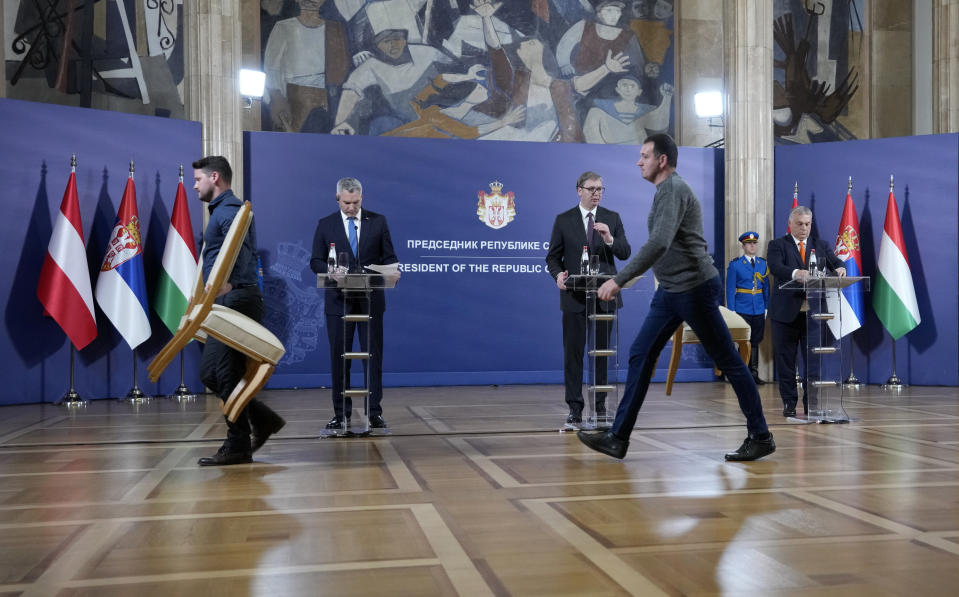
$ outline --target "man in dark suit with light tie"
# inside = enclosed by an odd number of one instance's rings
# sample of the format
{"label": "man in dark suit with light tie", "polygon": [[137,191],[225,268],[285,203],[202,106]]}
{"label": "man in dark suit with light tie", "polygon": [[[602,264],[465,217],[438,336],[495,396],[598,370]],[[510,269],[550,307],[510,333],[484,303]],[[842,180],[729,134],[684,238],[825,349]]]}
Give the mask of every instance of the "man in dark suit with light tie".
{"label": "man in dark suit with light tie", "polygon": [[[582,394],[583,360],[587,329],[585,293],[568,290],[565,283],[568,276],[587,272],[581,272],[581,256],[585,245],[590,256],[598,256],[600,274],[616,274],[614,259],[627,260],[631,252],[619,214],[599,206],[604,190],[602,178],[596,172],[587,171],[580,176],[575,186],[580,200],[577,206],[558,215],[555,220],[546,257],[547,268],[560,290],[560,305],[562,309],[565,398],[569,411],[566,423],[573,428],[581,424],[584,401]],[[608,322],[597,322],[597,348],[608,346],[611,328]],[[605,384],[607,379],[607,359],[601,357],[597,362],[597,384]],[[599,417],[605,413],[605,394],[597,393],[595,411]],[[609,311],[623,305],[619,298],[617,303],[605,302],[598,303],[598,310]]]}
{"label": "man in dark suit with light tie", "polygon": [[[357,326],[361,350],[371,353],[364,365],[369,367],[369,420],[371,428],[386,428],[387,424],[382,415],[382,374],[383,316],[385,309],[385,298],[383,290],[372,290],[370,308],[371,321],[366,323],[347,322],[344,336],[343,314],[366,313],[366,300],[345,300],[343,292],[336,288],[328,287],[325,291],[325,311],[331,358],[332,392],[334,416],[326,425],[327,429],[340,429],[349,423],[352,411],[351,398],[342,396],[345,389],[349,386],[349,359],[345,380],[342,353],[351,349]],[[336,194],[339,209],[318,222],[314,237],[310,267],[316,273],[327,273],[327,259],[331,244],[335,244],[337,255],[346,254],[350,271],[359,271],[360,267],[372,264],[383,265],[397,263],[386,218],[382,215],[361,208],[362,198],[362,184],[356,178],[344,178],[337,181]],[[369,347],[366,346],[366,325],[370,325]]]}
{"label": "man in dark suit with light tie", "polygon": [[[839,276],[845,276],[844,264],[834,253],[831,247],[824,241],[810,237],[812,218],[811,210],[804,206],[798,206],[791,211],[789,218],[789,233],[769,242],[767,249],[767,265],[775,280],[772,286],[769,308],[769,315],[772,325],[775,365],[785,418],[795,416],[798,397],[796,378],[796,358],[798,346],[806,356],[809,341],[818,341],[813,338],[807,338],[806,312],[808,308],[804,292],[789,289],[783,290],[778,287],[791,280],[804,282],[810,278],[809,263],[810,256],[814,249],[820,269],[824,266]],[[818,377],[818,372],[811,369],[816,365],[803,358],[807,365],[806,378]],[[807,392],[804,387],[803,403],[804,412],[808,412]]]}

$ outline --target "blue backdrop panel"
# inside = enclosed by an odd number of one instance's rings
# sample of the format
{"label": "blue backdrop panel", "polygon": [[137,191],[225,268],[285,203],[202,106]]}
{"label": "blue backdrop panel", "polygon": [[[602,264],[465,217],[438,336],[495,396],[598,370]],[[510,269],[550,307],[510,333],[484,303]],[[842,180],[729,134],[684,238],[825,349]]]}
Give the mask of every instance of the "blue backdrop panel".
{"label": "blue backdrop panel", "polygon": [[[364,183],[364,208],[387,216],[397,254],[406,269],[397,289],[386,292],[384,380],[387,385],[493,384],[505,383],[562,383],[562,360],[559,291],[545,269],[546,249],[555,215],[576,205],[575,181],[581,172],[591,169],[601,174],[608,189],[602,204],[620,213],[634,253],[648,237],[646,219],[655,188],[639,176],[637,147],[324,136],[275,133],[246,133],[247,195],[254,203],[259,246],[264,266],[268,324],[289,349],[270,382],[271,387],[310,387],[330,384],[328,347],[322,298],[308,265],[316,220],[335,211],[335,183],[340,177],[355,176]],[[682,148],[678,167],[702,200],[708,240],[713,247],[716,189],[723,186],[716,173],[717,150]],[[503,183],[503,193],[514,193],[516,218],[500,230],[486,226],[477,215],[478,192],[490,193],[493,180]],[[621,320],[622,355],[647,311],[654,283],[650,275],[625,294],[626,307]],[[707,379],[712,376],[706,358],[695,349],[688,351],[680,379]]]}
{"label": "blue backdrop panel", "polygon": [[[919,326],[896,343],[897,372],[905,383],[921,385],[957,385],[959,293],[956,232],[959,221],[959,134],[936,135],[776,147],[775,159],[775,233],[784,235],[795,181],[799,185],[799,203],[810,207],[814,212],[813,234],[834,244],[846,194],[848,177],[852,175],[854,200],[859,218],[864,275],[875,276],[888,196],[890,174],[895,175],[895,192],[922,321]],[[892,341],[872,309],[872,294],[866,296],[866,324],[853,334],[855,372],[859,378],[871,383],[885,383],[892,371]]]}
{"label": "blue backdrop panel", "polygon": [[[116,216],[132,158],[136,165],[135,177],[149,297],[152,301],[177,184],[177,167],[182,163],[187,166],[188,186],[193,173],[188,164],[201,152],[199,123],[0,99],[0,127],[4,138],[0,151],[0,177],[4,192],[4,216],[0,221],[0,230],[6,249],[0,257],[0,267],[8,273],[0,282],[0,294],[3,298],[4,332],[0,338],[0,375],[4,381],[0,396],[0,404],[57,401],[69,387],[69,342],[54,320],[44,316],[36,292],[41,267],[70,171],[70,155],[78,154],[77,187],[93,287]],[[98,338],[76,356],[76,388],[85,399],[125,396],[133,383],[132,351],[97,308]],[[179,384],[179,365],[175,361],[157,384],[148,382],[145,364],[171,335],[151,310],[152,337],[137,350],[139,386],[148,394],[169,392]],[[193,389],[199,390],[197,347],[187,349],[186,380]],[[190,206],[195,231],[200,229],[201,218],[199,201]]]}

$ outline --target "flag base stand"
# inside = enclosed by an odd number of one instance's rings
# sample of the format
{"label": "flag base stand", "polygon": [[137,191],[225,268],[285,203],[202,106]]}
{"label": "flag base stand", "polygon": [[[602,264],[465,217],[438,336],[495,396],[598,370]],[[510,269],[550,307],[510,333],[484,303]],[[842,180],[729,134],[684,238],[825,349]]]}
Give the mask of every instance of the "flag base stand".
{"label": "flag base stand", "polygon": [[896,339],[893,337],[892,346],[892,364],[893,372],[886,382],[879,387],[884,390],[897,392],[901,392],[905,386],[902,381],[898,376],[896,370]]}
{"label": "flag base stand", "polygon": [[862,384],[852,371],[849,376],[843,381],[843,388],[846,389],[857,390],[861,389]]}
{"label": "flag base stand", "polygon": [[191,392],[185,384],[184,377],[184,352],[180,351],[180,383],[176,390],[168,397],[178,402],[187,402],[195,400],[197,398],[197,394]]}
{"label": "flag base stand", "polygon": [[171,399],[181,402],[195,401],[198,395],[190,391],[188,387],[182,384],[168,397]]}
{"label": "flag base stand", "polygon": [[884,390],[895,391],[897,392],[902,390],[905,386],[897,375],[894,372],[890,377],[885,383],[880,386]]}
{"label": "flag base stand", "polygon": [[151,398],[142,392],[138,386],[135,386],[130,389],[125,397],[120,399],[123,401],[134,404],[140,404],[149,402]]}
{"label": "flag base stand", "polygon": [[89,401],[82,398],[75,389],[72,388],[66,392],[57,404],[71,408],[87,407]]}

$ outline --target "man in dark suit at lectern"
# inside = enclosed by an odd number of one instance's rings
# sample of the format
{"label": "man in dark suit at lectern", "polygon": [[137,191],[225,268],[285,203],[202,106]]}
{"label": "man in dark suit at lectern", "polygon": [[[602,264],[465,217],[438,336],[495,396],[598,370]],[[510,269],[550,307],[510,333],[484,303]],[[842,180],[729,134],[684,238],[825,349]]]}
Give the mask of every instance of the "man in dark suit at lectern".
{"label": "man in dark suit at lectern", "polygon": [[[345,300],[342,290],[327,287],[325,291],[325,310],[331,360],[332,392],[334,416],[326,425],[326,429],[340,429],[344,423],[348,424],[352,413],[352,402],[349,397],[343,398],[343,392],[348,386],[350,360],[346,360],[347,372],[344,380],[342,353],[351,349],[357,329],[362,350],[371,354],[363,367],[369,367],[369,420],[371,428],[386,428],[387,424],[382,415],[382,378],[383,316],[385,309],[384,290],[372,290],[370,308],[371,322],[364,323],[347,322],[345,337],[343,315],[351,313],[366,313],[366,300]],[[318,221],[314,237],[310,267],[316,273],[327,273],[327,259],[333,243],[337,257],[345,254],[350,271],[359,271],[360,267],[372,264],[383,265],[397,263],[386,218],[382,215],[361,208],[362,198],[362,184],[356,178],[342,178],[337,183],[335,196],[340,209]],[[369,347],[365,346],[367,338],[366,325],[370,325]]]}
{"label": "man in dark suit at lectern", "polygon": [[[566,424],[575,428],[581,423],[584,404],[582,389],[584,348],[587,334],[586,301],[585,293],[568,290],[565,283],[568,276],[588,272],[581,272],[581,261],[584,245],[590,257],[598,257],[600,274],[616,274],[614,259],[627,260],[631,252],[619,214],[599,206],[604,190],[602,177],[595,172],[587,171],[580,176],[575,186],[580,200],[577,206],[558,215],[553,226],[546,261],[548,270],[560,291],[560,304],[562,312],[565,397],[569,410]],[[597,322],[597,348],[607,347],[612,328],[608,322]],[[607,379],[607,359],[601,357],[597,362],[597,384],[605,384]],[[605,413],[605,394],[597,393],[595,411],[600,416]],[[604,302],[598,304],[598,309],[608,311],[620,307],[623,302],[619,298],[617,304]]]}
{"label": "man in dark suit at lectern", "polygon": [[[819,267],[832,270],[839,276],[846,275],[843,263],[825,241],[810,237],[812,218],[811,209],[800,205],[790,212],[789,227],[790,232],[769,242],[767,249],[767,265],[774,278],[769,306],[769,315],[772,325],[775,365],[785,418],[795,416],[798,397],[796,378],[796,356],[798,347],[806,356],[808,345],[806,315],[807,307],[805,292],[778,288],[792,279],[803,283],[810,278],[809,261],[814,250]],[[818,377],[818,371],[809,371],[810,363],[804,358],[807,364],[806,379]],[[804,386],[803,404],[804,412],[808,412],[808,397]]]}

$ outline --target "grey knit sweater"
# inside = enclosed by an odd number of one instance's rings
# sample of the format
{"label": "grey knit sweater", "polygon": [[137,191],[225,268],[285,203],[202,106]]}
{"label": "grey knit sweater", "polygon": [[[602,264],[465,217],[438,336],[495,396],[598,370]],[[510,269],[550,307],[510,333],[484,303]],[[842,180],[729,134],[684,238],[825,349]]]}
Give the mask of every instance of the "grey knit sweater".
{"label": "grey knit sweater", "polygon": [[651,268],[663,289],[669,292],[685,292],[718,275],[711,256],[707,253],[707,244],[704,238],[701,206],[693,191],[679,175],[673,171],[657,188],[648,218],[649,239],[614,279],[619,286]]}

